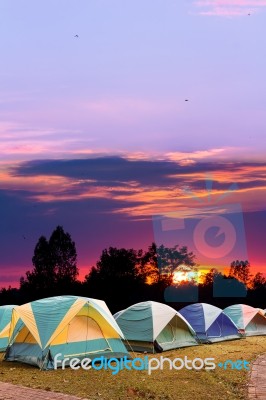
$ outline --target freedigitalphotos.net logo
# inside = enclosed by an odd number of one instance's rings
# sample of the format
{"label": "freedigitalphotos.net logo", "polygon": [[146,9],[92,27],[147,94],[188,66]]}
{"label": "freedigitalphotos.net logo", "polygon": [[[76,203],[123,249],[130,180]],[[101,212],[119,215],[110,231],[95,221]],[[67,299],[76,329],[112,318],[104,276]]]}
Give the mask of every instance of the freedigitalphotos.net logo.
{"label": "freedigitalphotos.net logo", "polygon": [[160,370],[174,370],[179,371],[183,369],[200,371],[201,370],[213,370],[218,367],[224,369],[242,370],[244,369],[249,370],[249,362],[245,360],[238,360],[234,361],[230,360],[226,360],[224,363],[220,362],[217,365],[214,358],[203,358],[198,357],[191,359],[187,356],[171,359],[167,357],[161,356],[157,358],[145,356],[142,358],[138,357],[133,359],[129,359],[125,356],[121,358],[112,358],[108,359],[103,356],[92,359],[88,358],[81,358],[75,357],[71,358],[62,356],[62,353],[58,353],[54,358],[54,369],[60,368],[64,369],[68,366],[75,371],[81,369],[88,370],[93,369],[98,371],[103,370],[111,370],[113,375],[117,375],[121,370],[130,370],[147,371],[150,376],[153,371]]}
{"label": "freedigitalphotos.net logo", "polygon": [[[237,184],[233,184],[225,191],[213,190],[214,183],[212,179],[206,179],[206,195],[197,196],[187,189],[183,190],[185,205],[179,209],[153,216],[153,225],[155,242],[158,246],[162,245],[166,248],[171,248],[176,245],[185,247],[196,256],[196,261],[199,266],[214,267],[229,267],[232,261],[240,259],[248,260],[243,213],[241,203],[226,202],[237,188]],[[222,275],[214,276],[213,287],[213,297],[246,297],[247,293],[245,285],[235,279],[224,279]],[[174,284],[165,289],[165,301],[170,302],[195,302],[199,301],[197,285],[188,285],[185,291],[182,285]],[[173,268],[170,264],[165,266],[165,259],[160,255],[160,246],[157,252],[158,266],[162,273]],[[191,269],[191,280],[187,271],[187,282],[199,280],[199,274]],[[186,265],[179,265],[180,269],[187,267]],[[178,268],[172,272],[177,272]]]}

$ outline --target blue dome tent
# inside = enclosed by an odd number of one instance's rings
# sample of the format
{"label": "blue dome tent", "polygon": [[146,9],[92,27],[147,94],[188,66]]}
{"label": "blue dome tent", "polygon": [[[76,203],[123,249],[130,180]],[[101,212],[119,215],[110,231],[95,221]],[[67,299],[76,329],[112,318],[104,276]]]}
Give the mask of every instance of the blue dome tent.
{"label": "blue dome tent", "polygon": [[203,343],[211,343],[221,341],[237,339],[242,337],[237,327],[232,320],[228,316],[224,314],[223,310],[219,308],[209,304],[203,303],[195,303],[182,308],[179,312],[189,323],[195,331],[200,342]]}

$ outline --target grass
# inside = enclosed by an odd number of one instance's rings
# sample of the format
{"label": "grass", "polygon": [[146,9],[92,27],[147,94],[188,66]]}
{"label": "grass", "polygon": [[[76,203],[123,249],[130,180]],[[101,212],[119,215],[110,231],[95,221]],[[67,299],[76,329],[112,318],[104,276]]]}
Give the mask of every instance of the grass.
{"label": "grass", "polygon": [[[219,368],[209,371],[203,369],[199,371],[183,369],[179,370],[169,370],[166,366],[165,370],[155,370],[149,376],[147,371],[127,370],[120,371],[117,375],[113,375],[111,370],[96,371],[91,369],[87,371],[82,369],[74,370],[68,368],[64,370],[41,371],[37,368],[24,364],[7,362],[2,359],[0,363],[0,381],[23,385],[33,388],[37,388],[74,395],[91,400],[124,400],[137,399],[174,400],[243,400],[247,398],[248,371],[241,371],[230,368],[226,370]],[[224,342],[208,345],[204,345],[168,351],[163,353],[149,356],[159,358],[161,356],[173,359],[177,357],[182,358],[186,356],[190,359],[211,357],[215,358],[215,363],[222,362],[228,359],[253,361],[258,355],[266,351],[266,337],[251,337],[244,339]],[[132,353],[132,357],[144,357],[144,354]]]}

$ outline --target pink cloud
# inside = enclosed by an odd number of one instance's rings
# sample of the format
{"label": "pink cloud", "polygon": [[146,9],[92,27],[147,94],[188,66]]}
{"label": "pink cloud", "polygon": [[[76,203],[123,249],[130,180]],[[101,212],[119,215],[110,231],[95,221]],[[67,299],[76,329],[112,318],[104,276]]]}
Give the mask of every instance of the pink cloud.
{"label": "pink cloud", "polygon": [[[55,127],[45,128],[41,128],[23,123],[16,123],[8,121],[0,121],[0,135],[1,139],[0,144],[1,164],[7,160],[15,162],[21,160],[26,160],[36,158],[45,158],[49,153],[49,157],[58,157],[74,151],[76,146],[82,149],[82,144],[78,145],[82,140],[82,136],[80,131],[61,129]],[[92,141],[92,139],[87,139],[88,142]]]}
{"label": "pink cloud", "polygon": [[201,160],[212,159],[214,156],[217,160],[217,156],[221,155],[223,159],[224,158],[226,152],[228,155],[229,148],[218,148],[214,149],[202,150],[191,152],[171,152],[166,154],[166,156],[169,160],[178,162],[179,164],[184,166],[187,165],[194,164],[197,160]]}
{"label": "pink cloud", "polygon": [[198,6],[227,6],[231,7],[238,6],[243,7],[248,6],[255,7],[262,6],[266,6],[266,0],[200,0],[202,1],[197,1],[194,3]]}
{"label": "pink cloud", "polygon": [[[200,15],[213,16],[220,16],[229,17],[242,16],[247,15],[247,11],[243,9],[237,8],[230,8],[216,7],[212,9],[214,10],[207,11],[203,11],[199,12]],[[254,13],[255,11],[253,10],[252,12]]]}
{"label": "pink cloud", "polygon": [[198,13],[201,15],[212,16],[218,16],[231,17],[242,16],[253,13],[258,12],[261,7],[266,7],[266,0],[197,0],[199,1],[194,1],[194,5],[199,9]]}

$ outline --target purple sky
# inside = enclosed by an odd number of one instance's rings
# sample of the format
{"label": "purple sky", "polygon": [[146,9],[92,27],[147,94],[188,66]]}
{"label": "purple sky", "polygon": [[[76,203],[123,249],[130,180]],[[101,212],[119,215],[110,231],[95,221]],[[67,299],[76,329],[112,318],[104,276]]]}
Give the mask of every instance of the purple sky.
{"label": "purple sky", "polygon": [[214,198],[224,193],[233,182],[238,185],[230,201],[241,203],[243,209],[248,253],[258,268],[263,268],[264,253],[261,245],[264,235],[263,214],[266,209],[266,134],[266,85],[265,76],[266,0],[146,0],[142,1],[106,0],[54,1],[11,0],[0,3],[0,156],[0,218],[0,287],[9,284],[15,285],[26,269],[30,269],[34,246],[41,234],[49,236],[59,223],[71,234],[77,245],[80,266],[83,276],[88,267],[96,262],[102,249],[109,246],[146,248],[154,239],[153,215],[184,211],[194,208],[193,198],[184,191],[187,186],[198,196],[206,197],[205,178],[210,172],[214,181]]}

